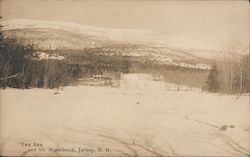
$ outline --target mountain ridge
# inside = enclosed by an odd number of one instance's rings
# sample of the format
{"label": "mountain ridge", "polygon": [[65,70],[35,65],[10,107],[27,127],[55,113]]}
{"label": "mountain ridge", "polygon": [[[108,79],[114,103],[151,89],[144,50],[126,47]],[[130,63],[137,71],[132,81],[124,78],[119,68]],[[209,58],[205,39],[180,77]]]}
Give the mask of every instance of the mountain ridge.
{"label": "mountain ridge", "polygon": [[[179,37],[169,37],[160,33],[148,30],[111,29],[92,26],[83,26],[78,24],[61,22],[41,21],[37,20],[15,19],[16,20],[3,21],[3,30],[8,38],[14,38],[19,42],[25,45],[31,44],[37,49],[46,51],[49,50],[65,49],[63,50],[79,49],[77,50],[86,49],[100,48],[99,55],[116,55],[138,57],[146,57],[156,61],[162,64],[173,65],[194,68],[208,69],[211,67],[206,60],[217,58],[219,57],[218,51],[203,45],[199,42]],[[193,64],[186,64],[191,63]]]}
{"label": "mountain ridge", "polygon": [[137,30],[135,29],[123,29],[105,28],[93,26],[86,26],[78,24],[66,22],[43,21],[39,20],[19,19],[15,19],[13,20],[3,21],[2,24],[4,26],[3,30],[7,31],[8,30],[12,30],[29,28],[34,29],[34,28],[47,29],[51,29],[69,31],[69,32],[93,36],[102,40],[109,40],[121,42],[152,45],[156,47],[170,47],[190,50],[194,49],[198,49],[213,50],[212,47],[198,41],[193,40],[182,37],[170,36],[165,35],[154,31],[142,29]]}

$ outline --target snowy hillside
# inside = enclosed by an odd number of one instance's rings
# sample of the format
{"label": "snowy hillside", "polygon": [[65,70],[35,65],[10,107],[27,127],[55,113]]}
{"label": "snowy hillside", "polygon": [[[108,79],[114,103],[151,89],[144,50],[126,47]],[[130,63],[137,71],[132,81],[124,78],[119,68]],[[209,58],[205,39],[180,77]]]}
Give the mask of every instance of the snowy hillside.
{"label": "snowy hillside", "polygon": [[[116,54],[126,56],[145,56],[160,63],[195,68],[207,69],[211,67],[205,63],[203,59],[217,59],[221,57],[219,52],[206,44],[186,38],[169,36],[149,30],[116,29],[104,28],[92,26],[85,26],[73,23],[59,22],[45,21],[22,19],[15,19],[13,20],[5,21],[1,22],[4,27],[5,34],[9,37],[15,38],[20,42],[26,45],[31,44],[40,49],[46,50],[65,49],[74,49],[97,48],[102,48],[105,55],[109,55]],[[182,62],[187,61],[189,62]]]}
{"label": "snowy hillside", "polygon": [[116,29],[104,28],[92,26],[85,26],[73,23],[60,22],[42,21],[37,20],[19,19],[13,19],[15,20],[3,21],[4,30],[25,29],[52,29],[68,31],[74,33],[83,34],[89,36],[93,36],[97,38],[97,39],[118,41],[123,42],[135,43],[140,44],[148,44],[159,47],[168,47],[186,49],[202,49],[210,50],[214,49],[210,46],[200,42],[182,37],[171,36],[167,36],[163,34],[149,30],[143,30],[121,29]]}

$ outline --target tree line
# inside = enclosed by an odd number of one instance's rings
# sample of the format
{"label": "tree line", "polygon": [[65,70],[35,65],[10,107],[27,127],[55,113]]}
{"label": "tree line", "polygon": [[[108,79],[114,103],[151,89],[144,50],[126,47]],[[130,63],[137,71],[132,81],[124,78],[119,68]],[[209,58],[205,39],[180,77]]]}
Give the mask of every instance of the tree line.
{"label": "tree line", "polygon": [[250,53],[245,55],[239,56],[232,55],[231,57],[226,59],[223,61],[213,63],[212,67],[209,72],[204,89],[209,91],[212,92],[233,93],[249,93],[250,91]]}
{"label": "tree line", "polygon": [[19,43],[14,39],[6,38],[2,30],[3,27],[0,24],[0,88],[12,87],[13,88],[29,88],[33,87],[44,88],[55,88],[60,86],[67,85],[77,79],[80,72],[79,64],[71,64],[67,62],[55,60],[35,60],[31,59],[33,54],[36,52],[32,45],[25,46]]}
{"label": "tree line", "polygon": [[[4,34],[2,30],[2,26],[0,24],[0,87],[4,88],[8,86],[13,87],[18,87],[22,86],[23,82],[20,78],[24,76],[24,66],[25,61],[29,55],[33,52],[33,50],[30,46],[26,46],[26,47],[22,45],[17,43],[14,39],[9,39],[4,37]],[[1,16],[0,19],[2,18]]]}

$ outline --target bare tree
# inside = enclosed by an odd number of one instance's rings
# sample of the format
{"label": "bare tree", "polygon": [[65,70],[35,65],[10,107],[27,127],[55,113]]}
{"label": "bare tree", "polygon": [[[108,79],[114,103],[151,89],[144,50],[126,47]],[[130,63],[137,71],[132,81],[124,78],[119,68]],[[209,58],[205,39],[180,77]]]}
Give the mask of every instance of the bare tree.
{"label": "bare tree", "polygon": [[230,93],[236,93],[249,92],[249,90],[247,90],[249,82],[249,74],[248,76],[249,71],[248,67],[250,66],[249,60],[247,59],[249,55],[245,55],[249,50],[249,49],[245,47],[237,40],[233,40],[233,42],[231,42],[225,47],[223,52],[224,54],[224,60],[216,63],[217,64],[218,74],[218,82],[220,87],[219,91]]}

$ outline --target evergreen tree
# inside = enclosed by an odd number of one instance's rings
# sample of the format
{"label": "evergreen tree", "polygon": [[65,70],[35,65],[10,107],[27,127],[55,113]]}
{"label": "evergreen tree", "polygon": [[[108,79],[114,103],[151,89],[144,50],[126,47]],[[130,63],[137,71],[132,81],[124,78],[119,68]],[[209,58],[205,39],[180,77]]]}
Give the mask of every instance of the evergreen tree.
{"label": "evergreen tree", "polygon": [[213,64],[211,70],[209,72],[208,77],[206,81],[206,89],[210,92],[217,92],[219,88],[218,77],[218,73],[217,68],[215,64]]}
{"label": "evergreen tree", "polygon": [[[2,50],[3,43],[4,37],[4,35],[2,29],[3,26],[2,26],[0,22],[0,40],[1,49],[0,50]],[[0,21],[1,21],[2,17],[0,17]]]}
{"label": "evergreen tree", "polygon": [[[0,78],[4,77],[3,76],[4,66],[4,53],[3,55],[4,51],[4,34],[2,30],[3,26],[1,24],[2,17],[0,17]],[[1,83],[0,81],[0,85],[1,87]]]}

